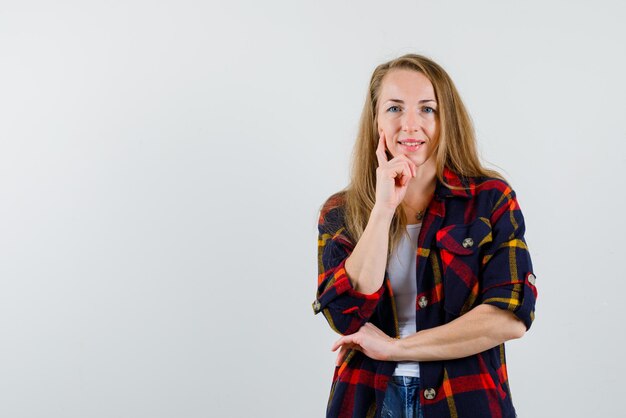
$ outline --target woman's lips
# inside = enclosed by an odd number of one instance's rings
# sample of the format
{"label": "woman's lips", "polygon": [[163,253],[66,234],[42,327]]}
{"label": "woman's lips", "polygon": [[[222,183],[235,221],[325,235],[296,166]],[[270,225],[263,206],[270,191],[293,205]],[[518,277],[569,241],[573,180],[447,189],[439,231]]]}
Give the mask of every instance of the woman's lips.
{"label": "woman's lips", "polygon": [[426,141],[398,141],[398,142],[401,146],[401,147],[407,151],[415,151],[419,149],[425,142]]}

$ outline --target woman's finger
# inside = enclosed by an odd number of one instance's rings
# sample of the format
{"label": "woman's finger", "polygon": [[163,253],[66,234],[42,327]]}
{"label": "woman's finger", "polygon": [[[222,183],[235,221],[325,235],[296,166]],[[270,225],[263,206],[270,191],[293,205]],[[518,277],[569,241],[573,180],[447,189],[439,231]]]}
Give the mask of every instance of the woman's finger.
{"label": "woman's finger", "polygon": [[389,167],[388,168],[394,175],[391,177],[395,178],[398,183],[402,186],[408,183],[409,180],[413,177],[413,173],[410,166],[408,162],[399,160]]}
{"label": "woman's finger", "polygon": [[351,336],[350,335],[348,336],[344,336],[339,339],[332,345],[331,350],[332,351],[334,352],[335,351],[342,346],[351,342],[350,340]]}
{"label": "woman's finger", "polygon": [[404,161],[408,164],[409,168],[409,172],[411,177],[415,177],[416,171],[416,166],[406,155],[400,154],[390,161],[389,162],[391,163],[395,161]]}
{"label": "woman's finger", "polygon": [[406,169],[407,182],[412,178],[414,177],[414,173],[411,166],[412,162],[408,161],[405,163]]}
{"label": "woman's finger", "polygon": [[362,351],[362,347],[357,344],[353,343],[342,344],[336,358],[336,365],[339,366],[341,365],[351,350],[357,350]]}
{"label": "woman's finger", "polygon": [[342,346],[337,356],[336,363],[337,367],[338,365],[339,367],[344,360],[348,350],[345,345],[343,346]]}
{"label": "woman's finger", "polygon": [[388,161],[385,150],[385,145],[384,132],[381,132],[379,138],[378,147],[377,145],[376,154],[377,158],[379,167],[384,165],[384,164],[388,162]]}
{"label": "woman's finger", "polygon": [[414,163],[409,159],[407,157],[407,163],[409,167],[410,171],[411,178],[415,177],[416,173],[416,167]]}
{"label": "woman's finger", "polygon": [[409,164],[405,162],[403,165],[403,185],[409,184],[408,183],[409,181],[412,177],[412,173]]}

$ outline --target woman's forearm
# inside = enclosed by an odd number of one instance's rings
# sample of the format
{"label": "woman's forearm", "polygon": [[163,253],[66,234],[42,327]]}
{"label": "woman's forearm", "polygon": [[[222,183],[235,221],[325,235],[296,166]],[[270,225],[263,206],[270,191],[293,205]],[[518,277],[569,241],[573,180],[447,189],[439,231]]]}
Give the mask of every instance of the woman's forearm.
{"label": "woman's forearm", "polygon": [[525,325],[511,312],[483,303],[451,322],[434,328],[420,331],[408,337],[395,341],[390,358],[396,361],[436,361],[460,358],[472,355],[489,349],[509,340],[522,337],[526,330]]}
{"label": "woman's forearm", "polygon": [[366,227],[361,237],[357,243],[351,254],[347,259],[345,265],[346,272],[354,289],[365,294],[371,294],[376,292],[382,285],[387,262],[387,256],[390,224],[394,214],[387,209],[375,207],[371,213]]}

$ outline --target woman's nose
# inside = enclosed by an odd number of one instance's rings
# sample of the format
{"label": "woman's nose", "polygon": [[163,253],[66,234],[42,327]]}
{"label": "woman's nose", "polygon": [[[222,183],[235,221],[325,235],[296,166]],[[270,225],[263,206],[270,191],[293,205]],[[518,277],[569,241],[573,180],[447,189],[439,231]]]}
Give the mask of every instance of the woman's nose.
{"label": "woman's nose", "polygon": [[420,129],[419,120],[419,119],[417,115],[415,113],[411,112],[406,112],[403,119],[402,124],[402,130],[406,132],[414,132]]}

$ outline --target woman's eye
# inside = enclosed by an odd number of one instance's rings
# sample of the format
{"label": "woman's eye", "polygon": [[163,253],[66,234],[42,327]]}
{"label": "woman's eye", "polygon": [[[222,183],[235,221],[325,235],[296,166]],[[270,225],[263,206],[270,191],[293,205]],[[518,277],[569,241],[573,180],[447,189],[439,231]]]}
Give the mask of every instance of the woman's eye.
{"label": "woman's eye", "polygon": [[435,109],[431,107],[427,106],[423,108],[424,112],[429,113],[435,113]]}
{"label": "woman's eye", "polygon": [[392,106],[387,109],[388,112],[396,112],[400,111],[400,110],[399,106]]}

